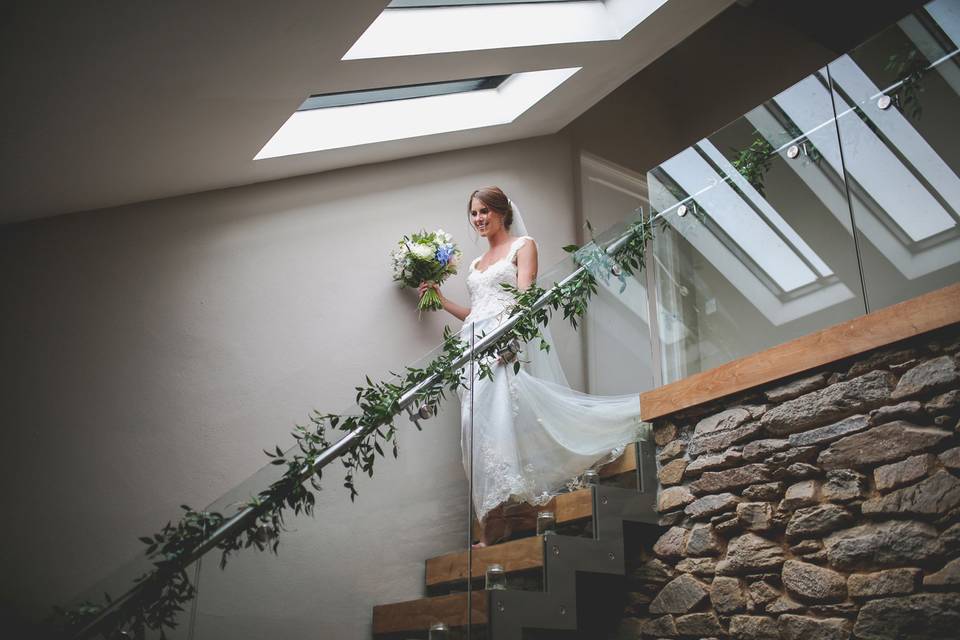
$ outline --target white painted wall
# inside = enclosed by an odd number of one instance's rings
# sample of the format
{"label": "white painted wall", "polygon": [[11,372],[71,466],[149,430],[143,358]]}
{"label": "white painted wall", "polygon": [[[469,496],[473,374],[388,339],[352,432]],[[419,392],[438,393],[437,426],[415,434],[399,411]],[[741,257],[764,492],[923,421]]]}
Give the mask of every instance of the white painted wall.
{"label": "white painted wall", "polygon": [[[232,488],[266,462],[261,448],[293,443],[288,432],[314,408],[339,411],[351,404],[355,385],[412,362],[436,344],[444,323],[458,323],[436,313],[417,320],[414,292],[398,290],[390,278],[388,252],[403,233],[440,226],[456,235],[469,261],[485,247],[474,243],[466,221],[466,196],[475,187],[497,183],[521,206],[530,232],[539,240],[542,266],[557,262],[576,237],[572,155],[565,137],[552,136],[20,224],[0,229],[0,354],[0,409],[8,517],[0,532],[3,553],[2,602],[6,629],[36,618],[112,571],[142,548],[137,539],[179,515],[179,503],[202,507]],[[361,483],[359,501],[352,506],[333,467],[315,519],[293,519],[276,558],[248,551],[222,573],[209,561],[202,574],[198,638],[267,637],[266,625],[280,624],[271,638],[368,638],[372,604],[422,596],[423,559],[466,544],[466,489],[460,461],[457,410],[438,416],[419,434],[404,420],[400,460],[380,464],[374,481]],[[574,381],[581,381],[579,345],[567,334],[562,351]],[[448,287],[451,298],[467,299],[462,274]]]}

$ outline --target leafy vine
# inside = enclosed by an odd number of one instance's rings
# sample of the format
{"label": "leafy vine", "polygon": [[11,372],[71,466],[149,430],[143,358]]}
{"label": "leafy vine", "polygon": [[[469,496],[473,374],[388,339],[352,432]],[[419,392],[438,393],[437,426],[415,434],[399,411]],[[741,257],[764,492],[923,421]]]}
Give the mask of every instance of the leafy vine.
{"label": "leafy vine", "polygon": [[[388,448],[394,457],[399,456],[394,419],[400,412],[400,397],[409,389],[432,380],[417,392],[416,400],[432,414],[446,396],[464,385],[461,369],[453,366],[465,354],[468,344],[446,328],[441,353],[424,368],[406,367],[404,375],[394,374],[392,380],[375,382],[367,377],[365,386],[356,387],[356,402],[362,414],[349,416],[311,412],[308,425],[296,425],[292,434],[297,444],[285,453],[279,447],[265,452],[273,465],[286,467],[282,477],[238,508],[250,511],[238,532],[217,542],[222,570],[231,554],[250,547],[277,553],[287,513],[312,515],[323,472],[317,465],[322,453],[331,445],[330,432],[359,433],[358,441],[343,452],[344,482],[352,502],[358,495],[355,482],[358,473],[373,476],[376,457],[385,457]],[[54,607],[54,619],[65,634],[74,636],[110,609],[110,613],[97,622],[96,632],[107,638],[144,637],[147,630],[157,631],[165,639],[165,629],[176,629],[178,616],[197,593],[185,570],[209,535],[228,520],[222,513],[198,511],[182,504],[185,513],[176,524],[168,522],[156,535],[140,537],[154,568],[133,580],[142,591],[114,608],[111,596],[105,593],[102,603],[86,601],[70,609]],[[550,350],[540,332],[557,310],[576,328],[597,288],[597,268],[585,268],[572,278],[545,290],[534,285],[522,291],[507,285],[516,301],[509,314],[520,314],[516,324],[499,339],[475,354],[481,377],[492,376],[491,361],[507,362],[502,355],[518,344],[539,340],[540,349]],[[654,233],[651,222],[639,221],[632,223],[627,239],[611,257],[603,251],[602,266],[620,278],[643,270],[645,250]],[[535,303],[546,294],[548,303],[538,308]],[[522,363],[514,361],[514,371],[518,371]],[[577,253],[578,247],[564,248]]]}
{"label": "leafy vine", "polygon": [[886,64],[884,70],[893,74],[896,78],[899,84],[892,94],[893,99],[901,110],[915,120],[919,119],[922,113],[922,106],[920,100],[920,94],[924,92],[923,80],[929,69],[927,61],[917,49],[910,47],[902,52],[891,55]]}

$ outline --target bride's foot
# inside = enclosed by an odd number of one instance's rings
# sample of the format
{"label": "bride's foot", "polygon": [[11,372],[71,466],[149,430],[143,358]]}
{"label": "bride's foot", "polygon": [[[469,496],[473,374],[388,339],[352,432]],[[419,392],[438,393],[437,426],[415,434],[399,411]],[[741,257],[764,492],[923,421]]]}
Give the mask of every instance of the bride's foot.
{"label": "bride's foot", "polygon": [[486,548],[487,544],[481,541],[476,543],[472,544],[472,548],[475,549],[479,549]]}

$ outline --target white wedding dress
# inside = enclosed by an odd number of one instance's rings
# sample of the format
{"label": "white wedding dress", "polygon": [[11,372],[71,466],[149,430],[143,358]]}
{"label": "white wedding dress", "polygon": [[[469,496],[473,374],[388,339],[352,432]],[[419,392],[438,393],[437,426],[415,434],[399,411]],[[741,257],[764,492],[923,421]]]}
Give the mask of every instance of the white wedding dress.
{"label": "white wedding dress", "polygon": [[[471,424],[473,455],[476,464],[473,479],[473,499],[477,517],[482,520],[490,510],[512,498],[534,505],[542,505],[590,466],[620,452],[625,444],[637,440],[644,427],[640,420],[639,393],[621,396],[592,396],[569,388],[554,349],[544,351],[535,343],[523,346],[518,358],[523,365],[516,375],[512,363],[506,365],[491,360],[492,378],[479,379],[479,367],[475,367],[472,400],[469,388],[461,390],[462,447],[464,467],[469,478],[470,469]],[[471,329],[477,338],[490,332],[508,317],[514,298],[501,284],[517,285],[517,252],[533,238],[524,235],[514,241],[506,257],[480,272],[476,268],[477,259],[471,263],[467,280],[472,309],[465,320],[461,337],[469,342]]]}

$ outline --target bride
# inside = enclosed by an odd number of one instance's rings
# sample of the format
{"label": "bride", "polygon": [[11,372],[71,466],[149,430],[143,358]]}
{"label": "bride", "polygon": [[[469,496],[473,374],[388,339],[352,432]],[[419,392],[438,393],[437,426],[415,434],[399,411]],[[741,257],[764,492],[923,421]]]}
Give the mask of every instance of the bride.
{"label": "bride", "polygon": [[[493,377],[480,379],[478,367],[471,396],[469,390],[461,390],[462,449],[464,466],[469,478],[471,471],[471,434],[475,464],[473,475],[473,503],[481,525],[480,546],[491,544],[510,534],[509,518],[504,515],[505,507],[519,503],[541,506],[580,473],[638,437],[641,428],[639,394],[608,397],[586,395],[569,388],[554,350],[546,351],[524,345],[518,357],[522,364],[520,371],[501,361],[491,364]],[[485,187],[471,193],[468,203],[469,222],[489,244],[489,250],[470,264],[467,282],[470,298],[469,308],[447,299],[433,282],[421,283],[420,295],[428,288],[436,289],[445,310],[464,322],[461,338],[488,334],[508,317],[515,298],[500,285],[506,283],[523,291],[537,280],[538,250],[532,237],[523,234],[522,222],[515,206],[498,187]],[[511,228],[518,230],[521,235],[511,235]]]}

